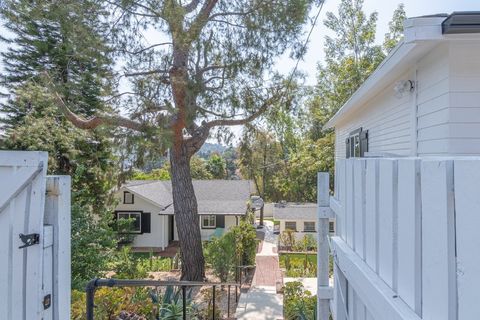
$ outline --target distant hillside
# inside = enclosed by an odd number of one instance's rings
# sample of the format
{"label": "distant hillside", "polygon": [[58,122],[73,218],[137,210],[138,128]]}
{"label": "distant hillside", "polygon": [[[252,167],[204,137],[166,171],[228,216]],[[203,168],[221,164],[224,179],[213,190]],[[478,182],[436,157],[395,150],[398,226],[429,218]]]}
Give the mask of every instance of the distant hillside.
{"label": "distant hillside", "polygon": [[197,153],[197,154],[199,157],[207,159],[210,155],[212,153],[216,153],[223,154],[223,152],[228,148],[225,146],[220,144],[206,143],[205,143]]}

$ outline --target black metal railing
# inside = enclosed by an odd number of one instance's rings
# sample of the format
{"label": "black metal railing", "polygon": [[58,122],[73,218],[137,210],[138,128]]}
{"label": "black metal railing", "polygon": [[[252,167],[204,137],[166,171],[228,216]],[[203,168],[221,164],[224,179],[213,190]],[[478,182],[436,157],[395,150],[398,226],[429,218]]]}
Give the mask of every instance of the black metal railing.
{"label": "black metal railing", "polygon": [[243,276],[247,277],[247,272],[250,270],[256,269],[254,268],[257,266],[253,265],[241,265],[236,267],[235,281],[238,283],[240,288],[242,287],[243,281]]}
{"label": "black metal railing", "polygon": [[230,318],[230,312],[231,286],[235,287],[235,302],[238,302],[238,288],[241,288],[241,284],[237,283],[222,283],[204,282],[182,281],[169,281],[147,280],[107,279],[93,279],[87,284],[86,291],[86,320],[94,320],[94,310],[95,306],[94,302],[96,289],[100,287],[166,287],[171,286],[176,287],[180,287],[182,291],[182,297],[183,319],[187,320],[187,295],[186,290],[190,287],[203,287],[205,286],[212,287],[212,319],[215,319],[216,306],[215,301],[216,287],[227,287],[227,317]]}

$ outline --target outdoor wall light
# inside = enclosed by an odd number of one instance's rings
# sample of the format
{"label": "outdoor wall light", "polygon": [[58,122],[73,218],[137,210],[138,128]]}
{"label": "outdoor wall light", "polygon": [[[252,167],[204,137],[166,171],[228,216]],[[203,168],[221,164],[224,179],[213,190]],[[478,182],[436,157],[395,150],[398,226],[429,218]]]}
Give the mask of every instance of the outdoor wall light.
{"label": "outdoor wall light", "polygon": [[413,92],[415,89],[415,82],[411,80],[401,80],[396,82],[393,89],[394,89],[395,95],[398,98],[402,98],[406,93]]}

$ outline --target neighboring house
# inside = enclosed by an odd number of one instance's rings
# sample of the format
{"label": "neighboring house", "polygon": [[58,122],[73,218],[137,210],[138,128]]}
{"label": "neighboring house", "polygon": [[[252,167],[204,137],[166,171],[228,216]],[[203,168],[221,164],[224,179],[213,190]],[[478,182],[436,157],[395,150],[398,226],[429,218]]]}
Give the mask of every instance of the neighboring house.
{"label": "neighboring house", "polygon": [[335,128],[336,138],[336,159],[369,156],[429,156],[452,155],[480,155],[480,16],[478,12],[459,12],[448,15],[436,15],[407,19],[405,23],[404,39],[392,51],[376,70],[352,96],[330,121],[326,124],[325,128]]}
{"label": "neighboring house", "polygon": [[[279,229],[280,233],[288,230],[294,231],[297,239],[301,238],[307,234],[312,234],[316,239],[317,227],[317,203],[275,203],[273,210],[274,219],[279,221]],[[329,226],[329,230],[332,235],[335,231],[335,226],[334,219],[331,219]]]}
{"label": "neighboring house", "polygon": [[[117,219],[127,218],[134,219],[130,233],[135,234],[132,246],[134,248],[151,248],[155,250],[163,250],[173,241],[178,240],[173,204],[171,181],[166,181],[148,180],[144,181],[131,181],[121,187],[117,194],[120,202],[116,209],[115,214]],[[197,200],[202,240],[207,240],[213,235],[221,235],[223,231],[239,223],[239,219],[246,214],[247,206],[252,190],[250,181],[246,180],[195,180],[193,184]]]}

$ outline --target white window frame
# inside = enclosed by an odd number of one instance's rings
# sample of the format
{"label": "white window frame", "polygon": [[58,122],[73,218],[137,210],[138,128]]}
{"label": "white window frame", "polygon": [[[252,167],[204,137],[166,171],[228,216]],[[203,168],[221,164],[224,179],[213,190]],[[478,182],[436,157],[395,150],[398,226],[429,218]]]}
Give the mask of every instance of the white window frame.
{"label": "white window frame", "polygon": [[[309,232],[316,232],[316,223],[313,221],[304,221],[304,232],[308,233]],[[306,227],[307,225],[308,224],[313,224],[313,229],[310,229]]]}
{"label": "white window frame", "polygon": [[118,212],[117,213],[117,221],[119,221],[121,219],[130,219],[134,218],[138,216],[138,230],[131,230],[127,233],[141,234],[142,232],[142,212],[138,211],[120,211]]}
{"label": "white window frame", "polygon": [[[126,204],[134,204],[134,194],[128,191],[124,191],[123,198],[123,203]],[[127,196],[130,196],[131,202],[127,202]]]}
{"label": "white window frame", "polygon": [[[296,232],[297,230],[297,222],[295,221],[286,221],[285,224],[285,230],[288,230]],[[287,227],[287,224],[294,224],[295,228],[294,229],[290,228]]]}
{"label": "white window frame", "polygon": [[[216,227],[216,215],[202,215],[201,220],[201,225],[202,229],[215,229]],[[206,222],[208,223],[205,223]]]}

